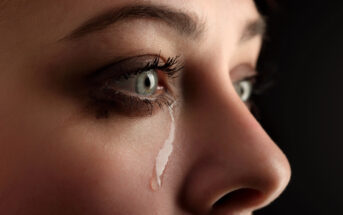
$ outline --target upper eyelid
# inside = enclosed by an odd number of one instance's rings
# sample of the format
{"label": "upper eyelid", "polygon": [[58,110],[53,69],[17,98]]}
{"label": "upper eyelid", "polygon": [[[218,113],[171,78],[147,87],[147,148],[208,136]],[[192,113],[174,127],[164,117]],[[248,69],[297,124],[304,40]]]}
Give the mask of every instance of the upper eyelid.
{"label": "upper eyelid", "polygon": [[183,61],[179,61],[180,57],[181,56],[169,57],[166,59],[159,55],[148,54],[144,55],[141,55],[118,60],[113,63],[102,68],[86,77],[94,83],[101,83],[107,80],[118,80],[122,77],[126,75],[135,75],[141,71],[145,71],[151,69],[157,69],[162,71],[166,73],[170,77],[175,77],[174,75],[180,71],[184,68]]}
{"label": "upper eyelid", "polygon": [[96,83],[111,79],[117,79],[119,78],[126,73],[132,73],[137,72],[137,70],[145,68],[146,66],[156,58],[156,55],[142,55],[140,56],[129,57],[124,59],[123,59],[115,61],[115,62],[108,65],[99,69],[95,72],[86,77],[90,80]]}
{"label": "upper eyelid", "polygon": [[254,66],[251,65],[247,63],[242,63],[237,66],[234,67],[230,72],[230,76],[231,80],[233,83],[241,81],[245,79],[247,79],[259,76],[259,74]]}

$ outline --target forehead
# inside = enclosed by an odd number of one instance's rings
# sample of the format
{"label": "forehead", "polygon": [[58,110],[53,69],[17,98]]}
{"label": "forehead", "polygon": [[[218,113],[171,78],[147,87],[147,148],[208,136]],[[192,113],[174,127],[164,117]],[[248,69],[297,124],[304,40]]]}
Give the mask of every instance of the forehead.
{"label": "forehead", "polygon": [[72,31],[85,21],[111,8],[121,7],[126,5],[143,4],[165,5],[173,8],[194,14],[207,25],[207,29],[213,29],[215,25],[217,29],[222,29],[224,31],[241,31],[247,20],[257,19],[258,13],[252,0],[218,0],[214,1],[202,0],[107,0],[48,0],[0,0],[0,29],[10,29],[12,34],[25,35],[27,39],[36,40],[38,35],[42,36],[40,32],[44,32],[44,36],[52,37],[51,40],[55,40],[62,37]]}
{"label": "forehead", "polygon": [[[131,4],[147,4],[151,3],[161,5],[169,5],[177,8],[181,8],[199,13],[201,15],[211,15],[211,12],[215,10],[217,15],[222,15],[217,13],[222,10],[225,14],[233,16],[238,14],[236,8],[245,5],[250,6],[254,5],[253,0],[218,0],[214,1],[202,0],[172,0],[174,1],[166,0],[100,0],[102,1],[94,0],[39,0],[0,0],[0,11],[3,10],[9,13],[11,12],[23,13],[29,14],[33,12],[41,14],[49,15],[69,16],[71,12],[77,11],[78,13],[73,13],[73,17],[93,14],[96,11],[100,11],[110,7],[118,7]],[[62,11],[65,13],[58,13]]]}

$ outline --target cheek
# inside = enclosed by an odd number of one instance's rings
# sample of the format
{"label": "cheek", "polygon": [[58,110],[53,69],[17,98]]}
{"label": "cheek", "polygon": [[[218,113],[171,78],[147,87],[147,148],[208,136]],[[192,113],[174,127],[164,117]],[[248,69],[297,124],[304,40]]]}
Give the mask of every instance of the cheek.
{"label": "cheek", "polygon": [[[15,135],[14,131],[4,142],[12,146],[6,148],[8,153],[12,155],[4,159],[8,165],[5,169],[7,182],[0,182],[0,197],[6,194],[8,202],[6,211],[20,207],[30,210],[50,211],[62,208],[68,210],[73,209],[82,212],[107,214],[107,212],[124,208],[128,210],[132,204],[136,205],[132,210],[139,208],[143,209],[154,202],[150,186],[150,180],[152,176],[156,157],[168,134],[168,125],[170,120],[167,112],[161,111],[155,115],[144,119],[109,119],[105,121],[99,121],[87,119],[66,123],[62,125],[57,123],[54,118],[58,118],[59,114],[41,117],[46,119],[20,135]],[[118,210],[116,214],[125,213]],[[130,214],[138,213],[131,210]],[[0,206],[0,212],[4,210]]]}

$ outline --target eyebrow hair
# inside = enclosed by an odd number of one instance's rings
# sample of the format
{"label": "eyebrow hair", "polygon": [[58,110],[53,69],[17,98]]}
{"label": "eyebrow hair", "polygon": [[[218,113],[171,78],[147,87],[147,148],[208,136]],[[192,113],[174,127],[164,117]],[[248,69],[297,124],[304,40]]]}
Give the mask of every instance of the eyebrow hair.
{"label": "eyebrow hair", "polygon": [[[177,30],[181,35],[185,35],[189,37],[198,38],[202,35],[205,30],[205,23],[199,21],[199,19],[196,15],[192,14],[191,15],[181,11],[176,10],[166,6],[148,5],[130,5],[120,8],[110,9],[88,20],[79,27],[72,31],[72,33],[62,39],[63,40],[69,39],[72,40],[77,39],[92,33],[100,31],[118,22],[130,19],[137,19],[142,18],[151,19],[163,22],[169,26]],[[248,22],[243,31],[239,42],[244,42],[253,38],[259,35],[264,35],[266,27],[266,23],[263,17],[259,16],[258,19]]]}
{"label": "eyebrow hair", "polygon": [[267,26],[266,22],[264,17],[260,16],[258,18],[252,21],[248,22],[241,36],[240,42],[244,42],[249,40],[255,37],[256,36],[264,36],[266,32]]}
{"label": "eyebrow hair", "polygon": [[180,11],[175,10],[165,6],[143,5],[135,5],[131,6],[127,6],[117,9],[111,9],[87,21],[75,30],[68,36],[66,38],[72,39],[76,39],[97,31],[100,31],[115,23],[129,19],[137,19],[142,18],[153,19],[158,21],[162,21],[171,27],[177,30],[180,34],[196,38],[200,36],[204,30],[204,25],[199,22],[196,17]]}

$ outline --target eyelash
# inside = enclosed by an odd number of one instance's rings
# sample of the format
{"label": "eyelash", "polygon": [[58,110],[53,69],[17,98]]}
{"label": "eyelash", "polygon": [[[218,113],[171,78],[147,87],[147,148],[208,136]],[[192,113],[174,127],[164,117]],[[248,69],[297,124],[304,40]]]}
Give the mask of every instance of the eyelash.
{"label": "eyelash", "polygon": [[[183,69],[183,65],[180,61],[179,56],[174,57],[170,57],[162,64],[160,63],[161,57],[156,55],[153,60],[149,60],[144,67],[135,69],[132,71],[128,71],[122,72],[119,76],[118,74],[110,76],[99,82],[93,88],[90,93],[90,96],[97,111],[97,118],[108,118],[111,111],[121,112],[126,115],[133,116],[141,116],[152,115],[156,109],[156,107],[161,108],[171,105],[175,100],[170,91],[169,81],[177,77],[177,74]],[[158,75],[159,82],[158,83],[158,87],[163,81],[163,92],[157,96],[152,95],[153,98],[142,97],[138,95],[136,96],[126,94],[107,86],[112,82],[110,81],[118,81],[129,78],[154,69]],[[104,72],[104,70],[100,70],[100,74]],[[160,80],[161,75],[165,76]],[[117,63],[123,62],[121,61]]]}
{"label": "eyelash", "polygon": [[155,58],[155,60],[151,63],[153,64],[149,63],[147,64],[146,68],[143,69],[143,71],[152,70],[156,70],[164,72],[168,77],[172,78],[176,78],[176,74],[183,69],[183,65],[181,64],[179,60],[179,56],[173,57],[169,57],[163,65],[159,65],[161,57],[159,56]]}

